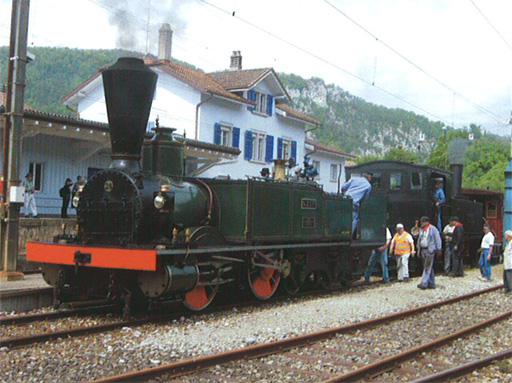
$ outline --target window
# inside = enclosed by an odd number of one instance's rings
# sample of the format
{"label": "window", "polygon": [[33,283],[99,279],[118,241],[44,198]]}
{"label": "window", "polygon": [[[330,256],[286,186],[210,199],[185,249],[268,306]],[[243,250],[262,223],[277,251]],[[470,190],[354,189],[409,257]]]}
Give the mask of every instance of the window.
{"label": "window", "polygon": [[262,92],[251,89],[247,93],[247,98],[256,104],[256,106],[249,106],[247,107],[249,111],[252,111],[262,115],[272,116],[273,108],[273,96]]}
{"label": "window", "polygon": [[336,164],[331,164],[330,167],[330,181],[332,182],[336,182],[338,179],[338,174],[339,166]]}
{"label": "window", "polygon": [[372,178],[372,187],[379,189],[383,188],[382,187],[381,180],[382,179],[380,171],[375,173],[373,173]]}
{"label": "window", "polygon": [[412,173],[411,174],[411,190],[421,190],[422,188],[422,180],[421,173],[414,172]]}
{"label": "window", "polygon": [[230,146],[230,145],[232,141],[232,132],[230,127],[225,126],[221,126],[220,133],[220,145],[225,146]]}
{"label": "window", "polygon": [[285,160],[289,159],[292,155],[292,140],[288,138],[278,138],[277,143],[277,158],[280,159],[285,159]]}
{"label": "window", "polygon": [[401,174],[402,173],[391,173],[390,176],[390,190],[400,190],[402,185]]}
{"label": "window", "polygon": [[252,137],[252,160],[257,161],[261,161],[261,162],[265,161],[265,159],[266,139],[265,141],[266,136],[264,133],[258,132],[253,132]]}
{"label": "window", "polygon": [[41,191],[42,189],[43,173],[42,175],[43,168],[43,164],[41,163],[29,163],[29,170],[28,172],[33,174],[34,185],[36,191]]}
{"label": "window", "polygon": [[259,113],[266,114],[267,106],[267,95],[263,93],[257,91],[255,92],[256,96],[256,106],[255,111]]}
{"label": "window", "polygon": [[490,219],[497,218],[498,214],[498,210],[497,205],[495,202],[487,202],[487,206],[486,210],[487,210],[486,214],[486,218],[492,218]]}
{"label": "window", "polygon": [[239,148],[240,133],[240,129],[236,127],[233,127],[227,124],[215,123],[214,126],[214,144],[231,147]]}

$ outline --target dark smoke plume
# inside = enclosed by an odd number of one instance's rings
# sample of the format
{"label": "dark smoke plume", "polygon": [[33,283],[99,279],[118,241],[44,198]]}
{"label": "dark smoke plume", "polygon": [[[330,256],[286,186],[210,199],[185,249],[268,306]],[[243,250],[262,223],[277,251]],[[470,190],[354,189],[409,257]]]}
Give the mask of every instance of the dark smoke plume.
{"label": "dark smoke plume", "polygon": [[[110,11],[109,21],[113,26],[117,27],[117,34],[116,47],[119,48],[137,51],[146,53],[146,40],[148,40],[148,53],[156,53],[158,43],[159,29],[163,23],[169,23],[174,32],[180,33],[186,29],[186,22],[183,15],[183,10],[187,0],[104,0],[103,2]],[[149,30],[147,25],[148,17],[148,6],[150,7],[149,12]]]}

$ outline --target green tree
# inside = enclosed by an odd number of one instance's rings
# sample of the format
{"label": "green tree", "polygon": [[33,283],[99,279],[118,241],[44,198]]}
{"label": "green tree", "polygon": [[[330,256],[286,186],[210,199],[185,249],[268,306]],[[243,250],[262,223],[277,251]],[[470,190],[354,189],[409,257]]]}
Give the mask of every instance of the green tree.
{"label": "green tree", "polygon": [[391,160],[402,161],[411,163],[415,162],[415,161],[418,157],[414,152],[401,148],[392,148],[385,153],[384,158],[386,160]]}
{"label": "green tree", "polygon": [[473,145],[466,150],[465,159],[465,165],[463,173],[463,187],[497,190],[500,191],[504,190],[504,171],[509,159],[509,152],[510,150],[508,140],[494,136],[489,137],[485,137],[475,141]]}

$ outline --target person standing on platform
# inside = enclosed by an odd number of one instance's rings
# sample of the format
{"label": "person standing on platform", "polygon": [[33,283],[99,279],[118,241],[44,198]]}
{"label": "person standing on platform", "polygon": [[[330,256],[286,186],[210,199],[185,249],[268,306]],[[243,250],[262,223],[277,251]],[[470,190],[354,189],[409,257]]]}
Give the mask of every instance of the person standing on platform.
{"label": "person standing on platform", "polygon": [[486,223],[484,225],[484,235],[482,239],[481,246],[481,253],[479,261],[479,265],[482,275],[477,278],[483,281],[487,281],[487,282],[491,280],[491,260],[494,244],[494,236],[492,233],[492,228],[490,224]]}
{"label": "person standing on platform", "polygon": [[61,218],[68,218],[67,211],[70,202],[71,196],[71,192],[70,187],[71,187],[73,183],[71,179],[67,178],[63,187],[59,190],[59,194],[62,199],[63,199],[62,203],[61,212]]}
{"label": "person standing on platform", "polygon": [[435,289],[436,287],[434,269],[434,260],[436,253],[442,251],[442,243],[441,238],[437,229],[434,225],[431,225],[429,217],[423,216],[420,221],[421,229],[417,244],[418,256],[424,257],[424,268],[420,284],[417,287],[421,289]]}
{"label": "person standing on platform", "polygon": [[372,173],[368,172],[363,172],[362,177],[351,177],[349,181],[344,184],[341,189],[345,196],[350,197],[352,200],[353,207],[352,212],[353,221],[352,222],[352,237],[356,231],[359,219],[360,204],[369,197],[372,188],[371,181],[372,177]]}
{"label": "person standing on platform", "polygon": [[388,249],[391,242],[391,234],[388,228],[386,228],[386,240],[385,244],[373,250],[369,259],[367,267],[365,273],[365,283],[369,283],[371,275],[377,262],[381,263],[382,273],[382,282],[386,283],[390,282],[389,277],[388,266]]}
{"label": "person standing on platform", "polygon": [[504,252],[503,269],[504,269],[503,273],[503,277],[504,291],[508,294],[512,293],[512,230],[507,230],[504,235],[507,242]]}
{"label": "person standing on platform", "polygon": [[23,184],[25,196],[24,201],[24,211],[25,217],[29,217],[29,210],[32,212],[33,218],[37,218],[38,216],[37,208],[34,195],[36,191],[32,173],[26,173],[26,179]]}
{"label": "person standing on platform", "polygon": [[452,269],[453,269],[453,265],[451,261],[453,257],[453,250],[452,237],[455,226],[450,218],[449,224],[445,226],[442,232],[442,236],[445,240],[444,266],[445,275],[449,275]]}
{"label": "person standing on platform", "polygon": [[404,225],[400,223],[396,225],[396,233],[393,238],[391,242],[390,250],[390,254],[394,254],[396,257],[398,271],[397,272],[397,277],[399,282],[407,282],[409,279],[409,269],[408,265],[409,261],[409,257],[415,255],[414,241],[411,235],[404,230]]}
{"label": "person standing on platform", "polygon": [[449,276],[458,277],[464,277],[463,256],[462,254],[464,245],[464,230],[459,218],[455,216],[452,217],[450,217],[450,223],[454,228],[452,233],[451,244],[452,251],[451,266],[452,270]]}
{"label": "person standing on platform", "polygon": [[86,182],[79,174],[77,177],[77,182],[73,185],[72,194],[73,196],[77,194],[80,190],[80,188],[84,186]]}
{"label": "person standing on platform", "polygon": [[441,218],[442,212],[441,214],[442,207],[445,203],[446,202],[446,198],[444,192],[442,188],[442,184],[440,181],[436,181],[435,184],[432,198],[433,198],[434,203],[435,207],[436,223],[437,228],[441,233],[442,229],[442,216]]}

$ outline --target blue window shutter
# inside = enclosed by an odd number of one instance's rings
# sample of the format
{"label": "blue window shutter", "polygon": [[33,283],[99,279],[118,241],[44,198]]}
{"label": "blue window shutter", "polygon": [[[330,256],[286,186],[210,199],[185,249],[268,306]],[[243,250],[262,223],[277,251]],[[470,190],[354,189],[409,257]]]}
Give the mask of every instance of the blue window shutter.
{"label": "blue window shutter", "polygon": [[273,158],[273,149],[274,137],[269,135],[267,135],[266,138],[266,145],[265,162],[272,162]]}
{"label": "blue window shutter", "polygon": [[217,123],[215,123],[214,126],[214,143],[218,145],[220,145],[221,141],[221,124]]}
{"label": "blue window shutter", "polygon": [[236,127],[233,127],[232,134],[233,137],[232,142],[232,146],[235,148],[239,148],[240,134],[240,128]]}
{"label": "blue window shutter", "polygon": [[292,141],[291,144],[291,157],[292,157],[297,160],[297,141]]}
{"label": "blue window shutter", "polygon": [[247,160],[251,160],[252,158],[252,131],[248,130],[245,133],[245,139],[244,158]]}
{"label": "blue window shutter", "polygon": [[277,143],[277,157],[278,159],[282,159],[283,153],[283,140],[282,138],[278,138]]}
{"label": "blue window shutter", "polygon": [[[256,94],[254,90],[252,89],[250,89],[247,94],[248,97],[247,97],[249,101],[255,102],[256,100]],[[252,111],[254,111],[255,107],[251,106],[249,106],[248,105],[247,110]]]}
{"label": "blue window shutter", "polygon": [[271,95],[267,95],[267,115],[272,116],[273,108],[273,96]]}

